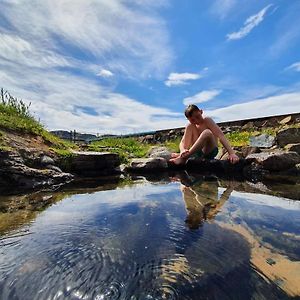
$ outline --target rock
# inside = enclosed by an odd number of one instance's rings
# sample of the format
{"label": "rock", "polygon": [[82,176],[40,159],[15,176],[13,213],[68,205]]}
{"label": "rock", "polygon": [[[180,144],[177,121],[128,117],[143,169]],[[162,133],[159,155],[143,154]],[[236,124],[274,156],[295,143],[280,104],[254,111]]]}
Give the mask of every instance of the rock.
{"label": "rock", "polygon": [[288,169],[293,167],[298,163],[300,162],[300,156],[295,152],[285,152],[278,150],[279,151],[266,152],[251,154],[247,156],[246,160],[250,162],[253,162],[263,167],[263,169],[273,171],[280,171]]}
{"label": "rock", "polygon": [[254,127],[254,123],[251,121],[249,122],[247,122],[244,126],[243,124],[242,129],[252,129]]}
{"label": "rock", "polygon": [[130,164],[130,165],[127,169],[130,171],[149,171],[166,169],[168,168],[168,164],[166,159],[162,158],[140,158],[136,159],[133,159]]}
{"label": "rock", "polygon": [[24,164],[23,158],[16,152],[6,152],[0,151],[0,192],[5,193],[13,194],[25,191],[52,187],[64,184],[73,180],[73,175],[68,173],[59,172],[55,170],[44,169],[44,170],[32,168]]}
{"label": "rock", "polygon": [[43,155],[40,159],[40,163],[42,166],[55,165],[55,164],[54,160],[50,157],[46,155]]}
{"label": "rock", "polygon": [[143,143],[153,143],[155,140],[154,135],[147,135],[143,137],[142,140]]}
{"label": "rock", "polygon": [[201,171],[208,172],[206,171],[212,172],[229,174],[227,173],[238,173],[238,172],[242,173],[243,168],[245,167],[246,161],[245,159],[240,159],[238,163],[234,164],[231,163],[227,160],[221,160],[215,159],[211,160],[195,158],[191,158],[187,160],[186,164],[186,168],[189,170]]}
{"label": "rock", "polygon": [[300,143],[300,128],[288,128],[279,131],[276,136],[276,139],[279,146],[282,147],[286,146],[288,144],[295,144]]}
{"label": "rock", "polygon": [[300,155],[300,143],[296,144],[289,144],[285,146],[285,150],[289,151],[296,152]]}
{"label": "rock", "polygon": [[259,147],[255,147],[247,146],[249,147],[244,147],[241,149],[242,157],[245,158],[250,154],[256,153],[260,153],[261,151]]}
{"label": "rock", "polygon": [[288,116],[279,121],[280,124],[282,125],[290,123],[292,120],[292,116]]}
{"label": "rock", "polygon": [[171,158],[171,152],[165,147],[153,146],[149,151],[147,156],[153,158],[155,158],[160,157],[165,159],[168,160]]}
{"label": "rock", "polygon": [[44,168],[49,169],[50,169],[60,173],[62,173],[62,171],[59,167],[52,165],[48,165]]}
{"label": "rock", "polygon": [[275,137],[272,136],[267,134],[260,134],[262,135],[250,137],[250,146],[253,147],[268,148],[272,147],[275,143]]}
{"label": "rock", "polygon": [[70,162],[70,171],[80,176],[88,177],[92,177],[104,175],[111,175],[115,173],[116,167],[120,165],[120,159],[118,154],[106,152],[82,152],[74,151],[73,156]]}

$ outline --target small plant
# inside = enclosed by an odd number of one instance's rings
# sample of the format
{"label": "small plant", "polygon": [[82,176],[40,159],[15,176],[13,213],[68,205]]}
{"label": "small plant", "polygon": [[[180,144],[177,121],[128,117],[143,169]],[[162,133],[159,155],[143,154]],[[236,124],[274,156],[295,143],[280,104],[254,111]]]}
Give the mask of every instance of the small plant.
{"label": "small plant", "polygon": [[48,132],[41,123],[34,118],[31,114],[29,109],[31,103],[27,104],[22,100],[14,97],[8,92],[3,90],[2,87],[0,94],[0,128],[23,133],[27,133],[37,135],[42,137],[44,141],[54,148],[59,149],[66,150],[70,148],[75,149],[79,148],[75,144],[63,140]]}
{"label": "small plant", "polygon": [[89,146],[89,151],[100,151],[98,152],[107,151],[119,154],[122,163],[128,163],[129,159],[135,157],[137,158],[144,157],[150,149],[151,145],[142,143],[133,138],[106,138],[100,141],[92,142]]}
{"label": "small plant", "polygon": [[4,91],[2,87],[0,96],[1,102],[0,111],[3,112],[9,113],[16,114],[25,118],[28,118],[33,119],[29,111],[29,106],[30,108],[31,103],[27,104],[25,104],[23,100],[17,98],[12,96],[8,91]]}

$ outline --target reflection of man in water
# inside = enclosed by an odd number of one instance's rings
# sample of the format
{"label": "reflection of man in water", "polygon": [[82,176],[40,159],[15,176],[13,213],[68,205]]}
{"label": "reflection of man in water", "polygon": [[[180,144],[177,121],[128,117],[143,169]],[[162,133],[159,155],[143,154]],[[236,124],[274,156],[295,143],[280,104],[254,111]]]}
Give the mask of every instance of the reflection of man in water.
{"label": "reflection of man in water", "polygon": [[220,199],[218,199],[218,181],[202,181],[193,184],[193,180],[188,184],[185,177],[185,180],[181,180],[181,189],[187,212],[187,216],[185,221],[190,229],[198,229],[203,223],[206,220],[214,218],[215,216],[223,205],[228,199],[233,189],[232,187],[228,187],[221,195]]}

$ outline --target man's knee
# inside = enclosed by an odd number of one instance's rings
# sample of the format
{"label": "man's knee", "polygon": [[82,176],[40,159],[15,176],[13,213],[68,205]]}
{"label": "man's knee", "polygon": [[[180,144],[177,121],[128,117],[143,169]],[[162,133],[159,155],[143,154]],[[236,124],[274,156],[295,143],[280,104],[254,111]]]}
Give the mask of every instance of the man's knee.
{"label": "man's knee", "polygon": [[203,138],[210,138],[214,136],[211,130],[209,129],[205,129],[201,134],[200,136],[203,136]]}

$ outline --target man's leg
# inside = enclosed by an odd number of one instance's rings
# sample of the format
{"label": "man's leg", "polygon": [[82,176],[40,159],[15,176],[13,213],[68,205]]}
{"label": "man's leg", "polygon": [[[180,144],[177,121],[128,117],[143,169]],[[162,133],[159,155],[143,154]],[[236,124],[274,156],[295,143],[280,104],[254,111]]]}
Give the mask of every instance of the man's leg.
{"label": "man's leg", "polygon": [[183,164],[186,162],[187,158],[179,158],[180,154],[190,147],[195,141],[197,137],[197,133],[198,134],[196,126],[192,124],[190,124],[186,127],[184,135],[179,145],[180,151],[180,153],[179,154],[175,153],[172,153],[170,161],[174,162],[176,164]]}
{"label": "man's leg", "polygon": [[193,145],[189,150],[190,156],[192,155],[201,149],[204,154],[208,154],[212,152],[217,146],[217,142],[215,137],[211,131],[212,130],[206,129],[200,135]]}

